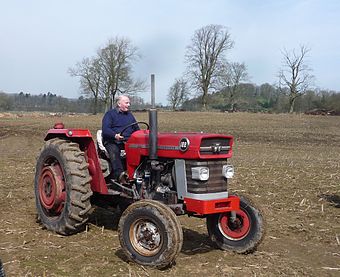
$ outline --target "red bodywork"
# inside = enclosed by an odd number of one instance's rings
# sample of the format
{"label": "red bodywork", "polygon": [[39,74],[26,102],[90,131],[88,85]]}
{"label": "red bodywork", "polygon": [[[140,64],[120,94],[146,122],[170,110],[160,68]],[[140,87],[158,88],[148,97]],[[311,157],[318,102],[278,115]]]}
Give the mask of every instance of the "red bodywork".
{"label": "red bodywork", "polygon": [[[210,134],[194,132],[182,132],[178,133],[158,133],[158,149],[157,154],[159,158],[182,159],[190,160],[188,159],[216,159],[216,154],[208,155],[200,155],[200,146],[203,138],[225,138],[230,140],[230,147],[233,143],[233,137],[219,134]],[[135,169],[140,163],[143,156],[148,156],[149,153],[148,148],[149,130],[138,130],[140,131],[134,132],[126,144],[125,148],[127,156],[127,166],[129,175],[132,176]],[[179,146],[181,138],[186,138],[190,141],[190,145],[188,151],[182,152],[179,150]],[[219,154],[218,159],[226,159],[232,157],[232,147],[226,155]]]}
{"label": "red bodywork", "polygon": [[[195,132],[181,132],[179,133],[158,133],[158,147],[157,154],[159,158],[180,159],[190,160],[191,159],[229,159],[232,155],[232,151],[233,137],[219,134],[211,134]],[[81,150],[85,152],[86,159],[89,165],[89,172],[92,177],[91,186],[92,191],[104,194],[108,194],[107,186],[101,170],[99,159],[96,147],[89,130],[85,129],[64,129],[62,124],[60,129],[50,129],[44,140],[48,140],[57,137],[64,137],[78,143]],[[142,158],[148,156],[149,140],[149,130],[140,130],[133,133],[129,140],[125,143],[126,158],[128,175],[131,179],[135,170],[140,165]],[[201,215],[226,212],[234,210],[239,210],[239,198],[234,196],[230,196],[227,198],[208,200],[200,200],[188,198],[184,199],[187,211],[196,214]],[[200,150],[201,140],[207,138],[224,138],[229,140],[230,150],[225,154],[219,154],[218,157],[214,154],[209,154],[201,155]],[[180,151],[179,147],[181,138],[186,138],[191,142],[187,151]]]}
{"label": "red bodywork", "polygon": [[218,213],[223,213],[231,211],[239,210],[239,206],[240,202],[239,197],[237,197],[232,195],[227,198],[218,199],[210,200],[198,200],[190,198],[184,198],[184,201],[186,205],[186,209],[187,211],[195,213],[199,215],[202,215]]}

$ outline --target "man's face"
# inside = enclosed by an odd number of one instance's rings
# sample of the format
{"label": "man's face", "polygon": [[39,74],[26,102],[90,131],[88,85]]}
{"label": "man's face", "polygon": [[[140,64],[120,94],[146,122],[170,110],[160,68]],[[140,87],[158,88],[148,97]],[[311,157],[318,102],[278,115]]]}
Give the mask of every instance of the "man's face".
{"label": "man's face", "polygon": [[125,112],[129,110],[130,104],[130,99],[128,97],[124,97],[119,101],[118,106],[120,111]]}

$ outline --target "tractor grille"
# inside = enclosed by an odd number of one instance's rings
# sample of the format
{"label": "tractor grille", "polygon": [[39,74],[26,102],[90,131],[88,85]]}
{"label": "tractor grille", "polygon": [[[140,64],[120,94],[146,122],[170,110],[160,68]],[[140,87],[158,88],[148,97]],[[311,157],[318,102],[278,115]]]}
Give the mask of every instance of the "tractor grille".
{"label": "tractor grille", "polygon": [[[204,193],[210,193],[223,192],[227,191],[227,183],[226,179],[222,175],[222,167],[227,164],[227,160],[208,160],[204,161],[200,160],[185,160],[186,167],[187,187],[188,192],[197,194]],[[192,175],[191,168],[193,167],[197,167],[200,166],[204,166],[209,168],[209,180],[205,181],[196,180],[192,179]]]}
{"label": "tractor grille", "polygon": [[219,154],[228,154],[228,153],[230,149],[230,141],[229,139],[221,138],[204,138],[206,139],[202,139],[200,147],[200,154],[204,155]]}

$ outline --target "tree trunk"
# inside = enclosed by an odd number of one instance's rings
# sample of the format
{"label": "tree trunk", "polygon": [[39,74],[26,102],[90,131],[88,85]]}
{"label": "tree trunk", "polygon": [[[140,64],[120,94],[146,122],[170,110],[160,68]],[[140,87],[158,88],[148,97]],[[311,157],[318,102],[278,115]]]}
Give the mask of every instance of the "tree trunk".
{"label": "tree trunk", "polygon": [[97,98],[95,95],[94,100],[93,115],[96,115],[97,113],[98,100],[98,96]]}
{"label": "tree trunk", "polygon": [[105,113],[110,110],[110,102],[108,98],[105,102]]}
{"label": "tree trunk", "polygon": [[207,89],[203,88],[202,103],[202,110],[205,111],[207,110]]}
{"label": "tree trunk", "polygon": [[290,98],[289,105],[290,103],[290,108],[289,113],[293,113],[294,111],[294,106],[296,98],[294,97],[295,98]]}

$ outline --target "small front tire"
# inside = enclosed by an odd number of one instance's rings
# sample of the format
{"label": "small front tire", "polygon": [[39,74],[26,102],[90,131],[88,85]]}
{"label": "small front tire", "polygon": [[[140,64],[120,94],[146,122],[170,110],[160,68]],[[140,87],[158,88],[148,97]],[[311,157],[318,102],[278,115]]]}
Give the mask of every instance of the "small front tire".
{"label": "small front tire", "polygon": [[264,229],[264,221],[262,215],[258,209],[254,206],[250,200],[243,196],[240,196],[240,211],[235,211],[236,217],[233,221],[231,212],[209,215],[207,218],[207,227],[210,239],[217,244],[218,247],[223,250],[229,250],[238,253],[249,253],[254,251],[263,238],[265,230]]}
{"label": "small front tire", "polygon": [[183,235],[181,225],[173,211],[165,205],[159,202],[152,200],[141,200],[130,205],[124,212],[120,219],[118,228],[119,238],[122,249],[129,260],[133,261],[139,264],[159,268],[164,268],[174,263],[175,259],[181,249],[183,241]]}

